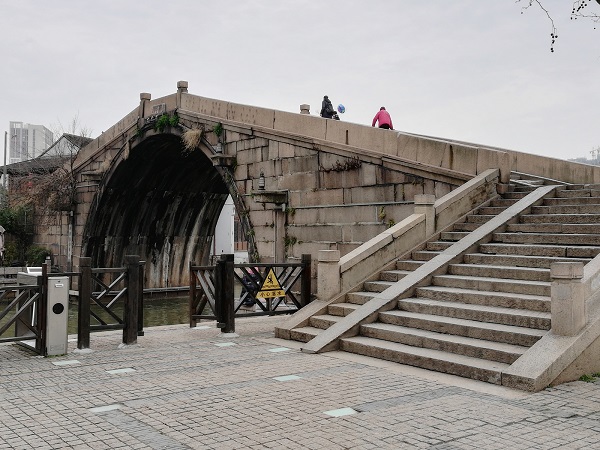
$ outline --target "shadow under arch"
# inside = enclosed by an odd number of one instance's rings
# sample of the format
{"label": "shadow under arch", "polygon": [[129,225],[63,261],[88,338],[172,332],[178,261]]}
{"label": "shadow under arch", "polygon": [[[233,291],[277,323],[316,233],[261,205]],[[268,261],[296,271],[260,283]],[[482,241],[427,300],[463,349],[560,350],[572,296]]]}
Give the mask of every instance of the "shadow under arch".
{"label": "shadow under arch", "polygon": [[92,257],[92,266],[111,267],[122,265],[125,254],[136,254],[146,261],[145,278],[145,287],[183,286],[189,283],[188,265],[190,261],[207,263],[218,217],[229,194],[235,195],[236,208],[245,207],[240,202],[240,196],[230,190],[235,189],[235,183],[224,181],[225,169],[213,166],[206,143],[191,152],[184,151],[179,130],[168,133],[151,133],[146,137],[134,140],[129,151],[122,149],[99,187],[85,226],[82,255]]}

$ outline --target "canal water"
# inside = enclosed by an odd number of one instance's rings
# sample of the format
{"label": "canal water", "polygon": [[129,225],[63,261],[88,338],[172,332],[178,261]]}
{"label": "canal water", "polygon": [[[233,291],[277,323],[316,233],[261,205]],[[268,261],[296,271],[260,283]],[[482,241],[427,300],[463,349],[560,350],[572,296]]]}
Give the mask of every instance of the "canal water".
{"label": "canal water", "polygon": [[[155,297],[144,300],[144,328],[163,325],[182,324],[189,323],[189,296],[183,296],[181,297]],[[69,334],[77,334],[77,303],[70,303],[69,308],[69,319],[68,330]],[[114,319],[110,319],[107,315],[93,309],[98,314],[109,323],[114,323]],[[115,305],[114,310],[119,317],[122,317],[122,306]],[[95,323],[93,317],[91,322]]]}
{"label": "canal water", "polygon": [[[189,323],[189,314],[188,305],[189,297],[187,295],[179,297],[153,297],[144,300],[144,328],[161,325],[184,324]],[[68,334],[77,334],[77,302],[70,302],[68,311],[69,313]],[[105,314],[92,307],[93,310],[109,323],[114,323],[114,320],[110,318]],[[122,306],[115,305],[114,310],[118,316],[122,317]],[[5,337],[14,335],[14,329],[12,326],[1,337]],[[0,301],[0,312],[10,303],[5,301]],[[4,319],[0,320],[0,328],[3,324],[8,322],[8,316]],[[14,316],[14,310],[7,315],[10,317]],[[92,317],[91,323],[97,323]]]}

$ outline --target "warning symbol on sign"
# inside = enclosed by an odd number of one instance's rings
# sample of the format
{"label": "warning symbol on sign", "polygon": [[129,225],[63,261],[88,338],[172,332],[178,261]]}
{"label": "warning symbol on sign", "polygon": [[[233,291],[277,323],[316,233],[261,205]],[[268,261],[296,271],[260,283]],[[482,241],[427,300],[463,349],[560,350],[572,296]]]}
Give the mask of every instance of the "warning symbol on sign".
{"label": "warning symbol on sign", "polygon": [[272,268],[271,268],[268,273],[261,287],[260,291],[256,294],[256,298],[265,298],[265,299],[285,296],[285,291],[281,287],[278,281]]}

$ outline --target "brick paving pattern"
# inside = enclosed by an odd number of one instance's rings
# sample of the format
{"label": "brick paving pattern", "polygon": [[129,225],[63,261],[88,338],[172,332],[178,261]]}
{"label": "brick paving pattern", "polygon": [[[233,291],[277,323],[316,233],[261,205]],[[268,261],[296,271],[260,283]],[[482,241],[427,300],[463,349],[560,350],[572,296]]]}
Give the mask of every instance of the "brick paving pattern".
{"label": "brick paving pattern", "polygon": [[184,325],[148,328],[136,345],[119,348],[121,332],[94,333],[91,337],[92,352],[75,352],[75,342],[70,342],[69,355],[44,359],[14,344],[0,344],[0,449],[343,449],[433,449],[437,450],[486,449],[600,449],[600,383],[573,382],[532,394],[514,392],[488,392],[486,385],[479,390],[441,382],[433,377],[408,374],[345,357],[305,354],[296,349],[283,350],[287,342],[273,339],[273,326],[279,318],[256,318],[237,321],[238,337],[224,337],[212,322],[207,329],[191,329]]}

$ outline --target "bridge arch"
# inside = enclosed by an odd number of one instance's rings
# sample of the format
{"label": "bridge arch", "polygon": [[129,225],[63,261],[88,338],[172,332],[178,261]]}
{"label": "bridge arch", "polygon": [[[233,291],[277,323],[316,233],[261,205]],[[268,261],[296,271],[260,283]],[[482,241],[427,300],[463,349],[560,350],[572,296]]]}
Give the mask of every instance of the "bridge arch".
{"label": "bridge arch", "polygon": [[226,183],[228,168],[214,165],[211,159],[216,150],[204,138],[194,150],[186,150],[181,139],[183,131],[182,127],[169,127],[159,132],[150,127],[141,129],[133,139],[127,141],[112,160],[94,196],[85,225],[82,244],[82,255],[90,256],[94,265],[107,267],[118,266],[126,254],[138,254],[146,261],[146,287],[184,286],[189,281],[186,268],[190,261],[207,262],[217,220],[228,195],[232,194],[237,208],[244,208],[234,183]]}

